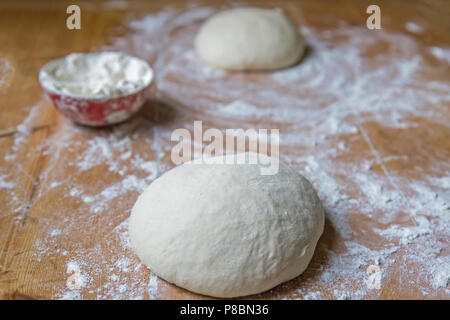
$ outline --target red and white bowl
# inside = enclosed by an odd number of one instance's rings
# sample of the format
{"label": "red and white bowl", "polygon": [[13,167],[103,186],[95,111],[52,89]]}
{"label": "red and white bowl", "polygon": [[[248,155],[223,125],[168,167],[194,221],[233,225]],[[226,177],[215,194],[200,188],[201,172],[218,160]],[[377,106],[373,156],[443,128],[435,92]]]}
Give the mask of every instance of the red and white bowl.
{"label": "red and white bowl", "polygon": [[43,80],[43,75],[47,69],[52,67],[65,57],[51,61],[42,67],[39,74],[39,81],[44,91],[53,103],[56,108],[64,115],[77,123],[90,126],[104,126],[119,123],[125,121],[138,111],[148,98],[148,90],[153,79],[153,72],[148,63],[140,59],[138,59],[148,67],[150,75],[142,87],[137,88],[134,92],[130,92],[126,94],[103,97],[91,96],[84,96],[71,94],[57,90],[48,85]]}

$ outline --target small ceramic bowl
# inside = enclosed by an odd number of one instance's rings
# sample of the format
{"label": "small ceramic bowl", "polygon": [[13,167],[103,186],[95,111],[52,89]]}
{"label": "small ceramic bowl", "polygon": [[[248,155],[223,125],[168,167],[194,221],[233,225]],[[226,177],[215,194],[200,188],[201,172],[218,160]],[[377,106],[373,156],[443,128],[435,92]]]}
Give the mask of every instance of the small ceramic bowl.
{"label": "small ceramic bowl", "polygon": [[148,63],[143,60],[133,57],[148,67],[148,71],[150,75],[144,85],[131,92],[121,95],[106,96],[106,97],[76,95],[63,92],[51,87],[42,79],[46,77],[44,73],[51,68],[62,61],[65,57],[53,60],[42,67],[39,73],[39,81],[44,91],[53,103],[56,108],[64,115],[77,123],[90,126],[105,126],[122,122],[126,120],[138,111],[145,102],[148,96],[148,89],[153,79],[153,72]]}

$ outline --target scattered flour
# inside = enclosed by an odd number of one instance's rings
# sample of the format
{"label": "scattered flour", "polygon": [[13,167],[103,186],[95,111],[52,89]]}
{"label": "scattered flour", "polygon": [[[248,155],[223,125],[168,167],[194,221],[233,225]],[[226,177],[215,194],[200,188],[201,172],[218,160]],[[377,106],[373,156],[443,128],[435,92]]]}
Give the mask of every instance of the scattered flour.
{"label": "scattered flour", "polygon": [[412,33],[414,33],[418,34],[423,33],[423,27],[419,24],[412,22],[407,22],[405,25],[406,30]]}
{"label": "scattered flour", "polygon": [[430,50],[430,51],[435,57],[448,63],[450,63],[450,48],[431,47]]}
{"label": "scattered flour", "polygon": [[157,299],[158,289],[158,280],[157,276],[152,273],[150,277],[150,279],[148,287],[149,295],[150,299]]}
{"label": "scattered flour", "polygon": [[12,189],[14,186],[15,185],[14,182],[11,182],[5,181],[5,177],[6,178],[9,176],[4,174],[5,175],[0,175],[0,189]]}
{"label": "scattered flour", "polygon": [[1,58],[0,59],[0,90],[3,86],[3,88],[11,86],[10,85],[10,77],[14,70],[13,66],[10,63],[7,59]]}

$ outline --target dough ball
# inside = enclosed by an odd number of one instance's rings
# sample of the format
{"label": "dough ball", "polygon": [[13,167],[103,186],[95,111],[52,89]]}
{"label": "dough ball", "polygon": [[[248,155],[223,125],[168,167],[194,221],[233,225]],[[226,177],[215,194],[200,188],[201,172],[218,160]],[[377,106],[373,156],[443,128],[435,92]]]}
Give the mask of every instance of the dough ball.
{"label": "dough ball", "polygon": [[312,186],[305,178],[283,163],[279,163],[279,172],[274,175],[260,175],[260,164],[197,164],[187,163],[170,170],[154,181],[139,197],[132,210],[129,227],[131,245],[144,264],[160,277],[179,286],[194,292],[215,297],[234,297],[260,293],[300,275],[306,268],[312,257],[318,240],[324,229],[324,210]]}
{"label": "dough ball", "polygon": [[281,13],[274,10],[255,8],[238,8],[221,12],[213,16],[204,23],[197,35],[195,41],[196,51],[199,57],[212,67],[235,70],[263,70],[283,68],[298,62],[304,52],[304,41],[294,25]]}

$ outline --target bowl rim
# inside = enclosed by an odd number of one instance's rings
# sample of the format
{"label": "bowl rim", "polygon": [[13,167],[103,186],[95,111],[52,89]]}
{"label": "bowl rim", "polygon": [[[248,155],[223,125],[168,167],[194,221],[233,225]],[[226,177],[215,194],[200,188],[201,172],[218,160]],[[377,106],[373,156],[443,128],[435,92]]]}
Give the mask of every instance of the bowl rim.
{"label": "bowl rim", "polygon": [[[41,86],[45,91],[58,95],[71,98],[95,101],[104,101],[121,98],[134,95],[144,90],[150,86],[153,81],[154,77],[154,72],[152,68],[148,62],[142,59],[132,55],[126,53],[121,51],[117,51],[105,50],[107,51],[83,52],[74,52],[52,60],[44,64],[40,69],[38,76],[38,80]],[[74,53],[86,55],[93,54],[106,53],[104,52],[113,53],[118,53],[123,54],[139,61],[145,65],[148,70],[150,75],[148,80],[145,84],[130,92],[122,94],[111,95],[107,96],[101,95],[95,95],[89,96],[77,94],[68,93],[57,90],[50,88],[43,83],[43,76],[47,69],[52,66],[65,59],[69,55]]]}

